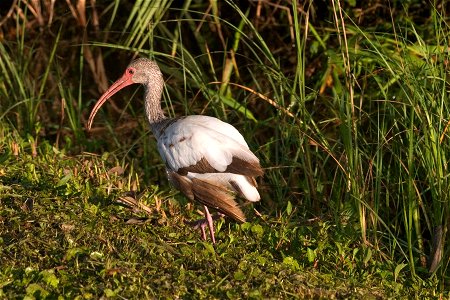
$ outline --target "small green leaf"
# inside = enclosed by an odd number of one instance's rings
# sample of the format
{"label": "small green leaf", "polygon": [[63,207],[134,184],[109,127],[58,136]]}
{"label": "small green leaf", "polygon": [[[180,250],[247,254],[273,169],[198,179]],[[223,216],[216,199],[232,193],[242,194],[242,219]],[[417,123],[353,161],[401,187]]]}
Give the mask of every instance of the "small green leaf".
{"label": "small green leaf", "polygon": [[104,161],[105,161],[109,158],[110,154],[107,152],[103,152],[101,159]]}
{"label": "small green leaf", "polygon": [[43,278],[44,282],[53,287],[57,287],[59,283],[59,280],[54,273],[54,270],[43,270],[40,274]]}
{"label": "small green leaf", "polygon": [[74,258],[76,256],[80,254],[83,254],[87,251],[83,248],[77,247],[76,248],[72,248],[68,249],[65,256],[65,260],[70,260]]}
{"label": "small green leaf", "polygon": [[368,248],[367,251],[366,255],[364,259],[364,264],[367,264],[370,260],[372,256],[372,252],[370,248]]}
{"label": "small green leaf", "polygon": [[240,281],[245,279],[246,278],[245,274],[241,271],[236,271],[234,274],[234,279]]}
{"label": "small green leaf", "polygon": [[402,269],[408,265],[404,263],[400,263],[402,264],[397,265],[394,272],[394,280],[396,283],[399,274]]}
{"label": "small green leaf", "polygon": [[258,265],[264,266],[265,264],[266,266],[267,260],[266,258],[262,256],[258,256],[256,259],[258,263]]}
{"label": "small green leaf", "polygon": [[283,264],[289,267],[293,270],[299,270],[300,268],[299,264],[297,260],[290,256],[288,256],[283,259]]}
{"label": "small green leaf", "polygon": [[57,187],[59,187],[67,184],[67,183],[73,176],[72,172],[67,173],[64,177],[59,180],[56,186]]}
{"label": "small green leaf", "polygon": [[34,283],[33,283],[29,285],[28,286],[26,289],[27,296],[32,296],[39,299],[43,299],[47,297],[49,294],[49,292],[44,289],[41,285]]}
{"label": "small green leaf", "polygon": [[9,161],[10,155],[11,157],[11,153],[7,148],[5,151],[4,149],[4,153],[1,153],[0,156],[0,164],[4,164],[8,159]]}
{"label": "small green leaf", "polygon": [[203,242],[203,246],[204,246],[206,251],[202,251],[205,252],[206,252],[210,254],[214,257],[215,257],[216,253],[214,247],[211,243],[207,242]]}
{"label": "small green leaf", "polygon": [[228,299],[235,299],[239,298],[237,292],[233,290],[227,290],[226,294]]}
{"label": "small green leaf", "polygon": [[259,238],[261,238],[264,234],[264,230],[262,226],[258,224],[256,224],[251,227],[251,230],[253,234],[254,234]]}
{"label": "small green leaf", "polygon": [[102,259],[104,255],[101,252],[95,251],[91,253],[90,256],[91,259],[98,260]]}
{"label": "small green leaf", "polygon": [[286,213],[289,215],[291,215],[292,211],[292,205],[290,201],[288,201],[286,209]]}
{"label": "small green leaf", "polygon": [[108,297],[115,297],[116,295],[116,293],[112,290],[108,288],[107,287],[104,291],[105,296]]}
{"label": "small green leaf", "polygon": [[249,298],[252,299],[260,299],[262,298],[261,291],[258,289],[257,289],[250,291],[248,294]]}
{"label": "small green leaf", "polygon": [[315,54],[318,53],[320,44],[319,43],[318,41],[312,41],[314,42],[310,43],[309,49],[311,53],[311,54]]}
{"label": "small green leaf", "polygon": [[338,250],[338,254],[341,256],[345,255],[344,254],[343,247],[341,243],[339,242],[335,242],[335,244]]}
{"label": "small green leaf", "polygon": [[314,262],[316,258],[316,254],[315,251],[308,247],[307,250],[307,254],[308,260],[310,263]]}
{"label": "small green leaf", "polygon": [[246,231],[250,229],[251,227],[251,223],[247,222],[240,224],[241,229],[244,231]]}

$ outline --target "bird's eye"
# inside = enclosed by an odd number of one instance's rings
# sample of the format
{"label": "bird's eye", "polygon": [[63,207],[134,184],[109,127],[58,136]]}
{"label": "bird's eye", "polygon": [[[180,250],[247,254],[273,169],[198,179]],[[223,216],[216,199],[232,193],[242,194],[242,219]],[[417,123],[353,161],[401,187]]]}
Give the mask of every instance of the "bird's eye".
{"label": "bird's eye", "polygon": [[128,68],[128,74],[133,75],[135,72],[135,70],[130,68],[129,70]]}

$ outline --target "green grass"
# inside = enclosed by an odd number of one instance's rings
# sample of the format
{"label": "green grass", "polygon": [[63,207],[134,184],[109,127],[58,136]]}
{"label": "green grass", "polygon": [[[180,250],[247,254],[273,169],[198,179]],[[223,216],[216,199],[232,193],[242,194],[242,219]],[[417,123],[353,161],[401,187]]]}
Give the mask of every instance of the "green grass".
{"label": "green grass", "polygon": [[[275,218],[265,214],[241,225],[225,222],[220,222],[217,247],[200,240],[200,233],[183,224],[185,220],[199,218],[193,207],[187,205],[183,198],[151,185],[141,190],[140,201],[153,209],[150,215],[119,204],[117,199],[131,189],[138,175],[128,166],[120,176],[110,171],[115,167],[121,167],[117,158],[111,154],[105,154],[101,157],[89,154],[72,157],[44,142],[39,145],[37,157],[32,157],[29,143],[7,136],[1,148],[7,152],[13,151],[9,145],[19,143],[19,156],[3,156],[0,171],[0,201],[2,208],[0,215],[2,234],[0,239],[2,267],[0,272],[1,296],[5,298],[38,297],[97,298],[101,296],[133,298],[150,297],[207,297],[254,298],[279,297],[368,298],[408,295],[407,276],[395,272],[396,264],[355,239],[356,224],[349,222],[337,225],[330,221],[306,221],[299,225],[301,217],[290,205]],[[430,294],[421,290],[420,295]]]}
{"label": "green grass", "polygon": [[[11,14],[1,24],[0,69],[0,295],[5,298],[109,297],[258,298],[318,297],[325,298],[447,297],[448,293],[448,232],[450,185],[448,171],[449,136],[448,57],[449,32],[445,10],[439,2],[425,7],[420,1],[387,4],[379,0],[362,9],[350,1],[316,2],[273,5],[267,1],[236,5],[233,1],[199,3],[187,0],[181,7],[170,1],[156,1],[97,3],[95,7],[71,6],[65,2],[42,1],[40,9],[32,1],[18,1],[21,15]],[[170,188],[142,109],[142,89],[130,88],[120,93],[98,113],[92,133],[86,133],[83,125],[95,100],[135,55],[157,59],[167,81],[162,103],[168,115],[204,114],[218,117],[238,127],[261,161],[266,173],[259,185],[263,200],[255,206],[260,216],[247,207],[249,222],[241,225],[220,221],[216,249],[183,223],[200,217],[194,205]],[[122,197],[130,197],[149,207],[147,212],[118,203]]]}

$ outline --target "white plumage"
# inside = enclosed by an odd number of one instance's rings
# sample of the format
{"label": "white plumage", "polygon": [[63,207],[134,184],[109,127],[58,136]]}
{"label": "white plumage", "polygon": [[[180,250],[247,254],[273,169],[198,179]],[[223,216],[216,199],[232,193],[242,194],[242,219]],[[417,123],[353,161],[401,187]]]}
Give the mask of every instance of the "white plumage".
{"label": "white plumage", "polygon": [[231,163],[233,156],[237,156],[249,162],[259,163],[258,159],[249,149],[247,144],[241,134],[231,125],[213,117],[198,115],[193,115],[178,120],[167,127],[158,139],[158,149],[161,156],[164,161],[171,170],[177,171],[181,168],[188,167],[196,164],[204,157],[211,166],[219,172],[224,172]]}
{"label": "white plumage", "polygon": [[241,196],[247,200],[252,202],[256,202],[260,200],[260,196],[258,191],[255,186],[248,181],[245,176],[237,174],[229,173],[207,173],[203,174],[193,173],[188,172],[187,177],[191,179],[196,178],[202,180],[214,180],[226,186],[231,190],[238,192],[238,190],[233,187],[229,182],[236,182],[242,194]]}
{"label": "white plumage", "polygon": [[255,203],[260,200],[255,177],[263,175],[258,158],[252,153],[243,137],[236,128],[229,124],[212,117],[197,115],[171,119],[165,117],[160,105],[161,96],[164,82],[159,68],[155,62],[142,58],[134,61],[128,66],[123,76],[118,80],[103,94],[94,107],[88,121],[88,126],[90,130],[95,115],[103,103],[123,87],[135,83],[142,83],[145,88],[145,108],[150,125],[157,140],[158,150],[166,165],[169,181],[190,199],[195,200],[204,205],[206,219],[195,223],[202,229],[202,237],[206,239],[204,227],[208,225],[213,244],[215,241],[213,223],[213,219],[209,212],[208,207],[216,210],[240,222],[245,222],[245,217],[234,197],[239,197]]}

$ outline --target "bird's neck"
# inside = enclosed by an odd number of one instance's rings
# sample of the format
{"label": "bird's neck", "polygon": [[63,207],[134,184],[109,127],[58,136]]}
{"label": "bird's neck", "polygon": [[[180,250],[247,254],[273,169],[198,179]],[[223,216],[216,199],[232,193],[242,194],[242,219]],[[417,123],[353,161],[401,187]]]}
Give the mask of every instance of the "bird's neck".
{"label": "bird's neck", "polygon": [[145,108],[146,114],[152,130],[155,135],[161,126],[167,118],[164,113],[161,107],[161,100],[163,88],[163,81],[161,78],[161,82],[149,83],[145,85]]}

